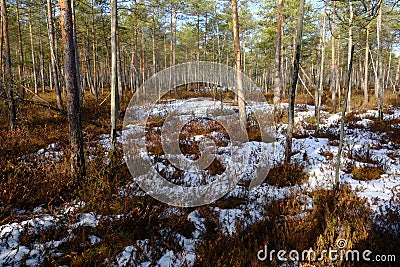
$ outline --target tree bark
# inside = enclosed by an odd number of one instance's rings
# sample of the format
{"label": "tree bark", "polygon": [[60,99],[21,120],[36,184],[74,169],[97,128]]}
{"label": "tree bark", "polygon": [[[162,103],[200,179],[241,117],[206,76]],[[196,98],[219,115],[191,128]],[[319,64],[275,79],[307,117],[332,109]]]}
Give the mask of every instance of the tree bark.
{"label": "tree bark", "polygon": [[276,38],[275,61],[275,66],[274,89],[274,107],[275,111],[276,111],[280,110],[281,96],[282,84],[281,61],[282,57],[281,57],[282,35],[282,26],[283,16],[282,12],[283,10],[284,0],[279,0],[278,5],[277,31]]}
{"label": "tree bark", "polygon": [[[24,75],[24,54],[22,42],[22,36],[20,19],[19,12],[19,0],[16,0],[16,17],[17,21],[18,37],[19,57],[19,68],[18,66],[19,74],[19,78],[22,83],[25,76]],[[22,86],[21,91],[21,98],[24,98],[25,94],[25,88],[26,87]]]}
{"label": "tree bark", "polygon": [[34,90],[35,94],[38,94],[38,85],[36,67],[36,62],[34,48],[33,38],[32,25],[31,8],[31,4],[30,2],[28,8],[29,20],[29,24],[30,42],[31,49],[32,63],[33,70],[34,86]]}
{"label": "tree bark", "polygon": [[365,49],[364,66],[364,82],[363,86],[364,92],[364,100],[363,102],[365,106],[368,103],[369,99],[368,90],[369,85],[368,81],[369,75],[369,29],[370,25],[368,24],[366,28],[366,45]]}
{"label": "tree bark", "polygon": [[56,95],[57,105],[59,109],[63,109],[61,90],[59,81],[58,62],[55,45],[55,35],[52,10],[52,5],[51,0],[47,0],[47,6],[48,28],[49,43],[50,51],[51,66],[52,72],[52,79],[54,82],[54,86]]}
{"label": "tree bark", "polygon": [[383,76],[382,55],[382,45],[381,41],[382,27],[382,7],[384,3],[384,1],[382,1],[380,5],[379,11],[377,19],[377,69],[377,79],[378,103],[378,107],[379,119],[383,121]]}
{"label": "tree bark", "polygon": [[14,99],[13,92],[14,83],[12,73],[11,56],[9,39],[8,22],[7,7],[6,0],[1,0],[1,8],[2,24],[2,28],[4,43],[4,49],[5,63],[4,67],[5,69],[3,86],[7,88],[6,92],[7,94],[7,99],[9,111],[9,119],[10,129],[15,130],[16,114]]}
{"label": "tree bark", "polygon": [[[350,61],[351,57],[353,42],[353,19],[354,15],[353,6],[353,2],[351,1],[349,1],[350,15],[349,19],[349,23],[348,50],[348,65],[350,65]],[[348,95],[349,93],[348,102],[348,112],[351,112],[351,95],[352,87],[351,78],[350,76],[349,90]]]}
{"label": "tree bark", "polygon": [[324,69],[325,57],[325,47],[326,27],[326,15],[324,11],[323,18],[323,23],[321,35],[321,61],[319,79],[319,86],[317,92],[316,98],[315,100],[317,104],[315,108],[316,114],[317,124],[316,133],[320,132],[319,131],[320,119],[320,112],[321,102],[323,90]]}
{"label": "tree bark", "polygon": [[67,94],[67,114],[69,123],[69,127],[71,151],[71,169],[72,175],[79,185],[80,185],[85,174],[85,161],[83,149],[82,124],[82,117],[80,103],[80,93],[78,83],[75,54],[76,56],[73,29],[73,24],[71,4],[71,0],[59,0],[60,16],[60,21],[62,34],[62,38],[64,62],[64,74],[65,86]]}
{"label": "tree bark", "polygon": [[46,88],[45,83],[45,74],[44,59],[44,55],[42,41],[41,37],[42,35],[41,26],[39,23],[39,50],[40,66],[41,84],[42,88],[42,92],[44,93]]}
{"label": "tree bark", "polygon": [[113,161],[113,156],[115,155],[116,143],[117,119],[118,117],[118,90],[117,55],[117,0],[111,0],[111,134],[110,138],[111,144],[111,158]]}
{"label": "tree bark", "polygon": [[293,66],[291,87],[289,93],[289,104],[288,125],[286,138],[285,157],[285,162],[290,162],[292,150],[292,141],[294,125],[294,110],[296,89],[298,78],[300,63],[300,58],[302,42],[303,25],[304,15],[304,10],[305,0],[300,0],[299,4],[298,15],[298,20],[296,28],[295,49],[295,53],[293,62]]}
{"label": "tree bark", "polygon": [[333,2],[332,10],[331,25],[331,56],[330,77],[330,86],[331,96],[332,106],[335,110],[336,106],[336,69],[335,42],[335,14],[334,16],[335,10],[335,2]]}
{"label": "tree bark", "polygon": [[81,80],[80,61],[78,47],[77,39],[76,26],[75,7],[75,0],[70,0],[71,4],[72,19],[73,35],[73,39],[75,50],[75,55],[76,73],[78,85],[78,89],[80,93],[80,101],[82,104],[83,100],[84,92],[84,88],[81,88]]}
{"label": "tree bark", "polygon": [[243,81],[241,65],[241,53],[240,49],[239,28],[239,24],[237,4],[237,0],[231,0],[232,10],[233,29],[234,41],[234,49],[236,65],[237,73],[237,92],[239,111],[240,123],[242,128],[246,131],[247,123],[246,112],[244,95],[243,86]]}
{"label": "tree bark", "polygon": [[336,160],[335,173],[335,181],[334,188],[336,189],[339,187],[340,177],[341,153],[343,148],[344,136],[344,128],[347,105],[348,104],[350,88],[352,69],[353,57],[354,51],[354,47],[353,45],[350,49],[350,57],[348,63],[347,87],[346,92],[344,98],[344,102],[342,110],[340,129],[340,133],[339,142],[338,152]]}

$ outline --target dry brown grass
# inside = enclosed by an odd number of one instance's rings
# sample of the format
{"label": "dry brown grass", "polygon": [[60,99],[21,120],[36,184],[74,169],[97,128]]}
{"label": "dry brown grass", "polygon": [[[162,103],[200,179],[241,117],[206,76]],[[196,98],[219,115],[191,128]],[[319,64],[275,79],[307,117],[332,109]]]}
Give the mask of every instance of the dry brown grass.
{"label": "dry brown grass", "polygon": [[353,179],[363,181],[374,180],[379,179],[382,174],[386,173],[384,169],[382,167],[378,166],[361,166],[363,167],[353,168],[351,172]]}

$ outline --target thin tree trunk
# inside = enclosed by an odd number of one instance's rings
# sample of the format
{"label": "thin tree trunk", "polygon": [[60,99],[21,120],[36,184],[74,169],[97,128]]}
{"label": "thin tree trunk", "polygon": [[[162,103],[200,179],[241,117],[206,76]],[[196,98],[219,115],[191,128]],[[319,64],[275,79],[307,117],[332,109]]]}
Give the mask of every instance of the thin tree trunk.
{"label": "thin tree trunk", "polygon": [[278,5],[277,31],[276,38],[275,62],[275,67],[274,88],[274,107],[275,111],[276,111],[280,110],[282,83],[281,62],[282,57],[281,57],[282,35],[282,26],[283,16],[282,12],[283,10],[284,0],[279,0]]}
{"label": "thin tree trunk", "polygon": [[323,90],[324,69],[325,57],[325,45],[326,29],[325,31],[326,25],[326,14],[324,10],[323,19],[323,23],[321,37],[321,61],[319,79],[319,87],[318,87],[316,100],[317,104],[315,108],[316,112],[317,124],[316,132],[318,133],[319,132],[320,118],[320,113],[321,101]]}
{"label": "thin tree trunk", "polygon": [[36,62],[34,48],[33,37],[32,26],[31,9],[30,2],[29,4],[28,10],[29,18],[29,24],[30,42],[31,49],[32,63],[33,70],[34,84],[34,90],[35,94],[38,94],[38,85],[36,67]]}
{"label": "thin tree trunk", "polygon": [[153,71],[153,75],[157,72],[156,59],[156,42],[155,37],[156,33],[155,16],[155,8],[153,5],[152,10],[152,55]]}
{"label": "thin tree trunk", "polygon": [[97,65],[97,42],[95,26],[94,6],[94,0],[92,0],[91,6],[92,10],[91,9],[92,13],[91,15],[92,17],[92,27],[91,31],[92,35],[92,44],[93,62],[93,88],[96,100],[97,102],[98,98],[98,88]]}
{"label": "thin tree trunk", "polygon": [[[22,42],[22,36],[20,19],[19,14],[19,0],[16,0],[16,15],[18,31],[18,37],[19,57],[19,69],[18,67],[19,73],[19,78],[22,83],[23,83],[23,79],[25,78],[24,73],[24,54]],[[22,86],[21,91],[21,98],[23,99],[25,95],[25,88],[26,87]]]}
{"label": "thin tree trunk", "polygon": [[40,71],[41,79],[42,91],[44,94],[45,90],[45,74],[44,59],[44,55],[42,41],[41,37],[42,35],[41,26],[39,23],[39,41],[40,63]]}
{"label": "thin tree trunk", "polygon": [[117,121],[119,111],[118,108],[118,84],[117,61],[117,26],[118,28],[117,21],[117,0],[111,0],[111,137],[110,135],[111,141],[111,148],[112,154],[111,152],[112,161],[115,154],[116,145],[116,141]]}
{"label": "thin tree trunk", "polygon": [[67,92],[67,114],[69,122],[70,141],[71,149],[71,167],[72,175],[79,185],[81,185],[82,179],[85,175],[85,161],[83,149],[82,120],[80,102],[80,90],[79,92],[75,55],[75,45],[74,41],[72,13],[71,4],[71,0],[59,0],[60,14],[60,20],[62,35],[64,62],[65,87]]}
{"label": "thin tree trunk", "polygon": [[237,4],[237,0],[231,0],[232,8],[233,31],[234,39],[234,48],[236,65],[237,73],[237,92],[239,111],[240,123],[242,128],[246,131],[247,124],[246,111],[244,99],[243,83],[243,79],[241,71],[242,71],[241,66],[241,54],[240,49],[239,28],[239,24]]}
{"label": "thin tree trunk", "polygon": [[351,80],[352,68],[354,50],[354,46],[353,45],[350,49],[350,55],[348,68],[347,83],[347,87],[345,95],[344,102],[342,110],[341,122],[340,127],[340,132],[339,143],[338,152],[336,160],[335,173],[335,181],[334,188],[339,188],[340,176],[341,154],[342,153],[344,138],[344,121],[345,119],[347,106],[349,98],[350,84]]}
{"label": "thin tree trunk", "polygon": [[293,66],[291,87],[289,93],[289,104],[288,125],[286,138],[285,157],[285,161],[290,162],[292,150],[292,142],[294,123],[294,110],[296,89],[298,78],[300,62],[300,58],[302,42],[303,25],[304,15],[304,8],[305,0],[300,0],[299,4],[298,15],[298,20],[296,28],[295,49],[295,56],[293,62]]}
{"label": "thin tree trunk", "polygon": [[55,38],[55,34],[53,21],[52,6],[51,0],[47,0],[47,5],[48,27],[48,32],[49,40],[50,54],[52,73],[52,80],[54,81],[54,85],[56,96],[57,104],[58,108],[62,110],[63,108],[61,93],[61,90],[59,82],[58,64],[57,55],[56,57]]}
{"label": "thin tree trunk", "polygon": [[[351,53],[353,52],[351,51],[353,44],[353,18],[354,14],[353,7],[353,2],[351,1],[349,1],[350,13],[349,24],[348,51],[348,65],[350,65]],[[348,107],[348,112],[351,112],[351,95],[352,87],[351,78],[350,80],[349,90]]]}
{"label": "thin tree trunk", "polygon": [[7,99],[9,111],[9,119],[10,129],[13,130],[15,129],[16,113],[14,101],[13,90],[14,85],[12,73],[10,46],[9,39],[7,7],[6,0],[1,0],[1,10],[2,24],[2,28],[4,43],[5,67],[4,65],[5,70],[4,77],[5,77],[3,85],[7,88],[6,93],[7,91]]}
{"label": "thin tree trunk", "polygon": [[382,55],[382,45],[381,41],[382,27],[382,7],[384,3],[384,1],[382,1],[380,5],[379,11],[377,19],[377,72],[377,79],[378,77],[377,83],[378,89],[377,87],[378,93],[378,105],[379,119],[383,121],[383,76]]}
{"label": "thin tree trunk", "polygon": [[369,29],[370,25],[368,24],[366,28],[366,45],[365,49],[364,66],[364,82],[363,86],[364,92],[364,105],[366,105],[368,103],[369,99],[368,90],[369,85],[368,81],[369,75]]}
{"label": "thin tree trunk", "polygon": [[400,55],[398,58],[398,63],[396,75],[395,82],[395,87],[398,86],[396,87],[400,88]]}
{"label": "thin tree trunk", "polygon": [[331,58],[330,79],[330,86],[331,96],[332,106],[335,110],[337,104],[336,101],[336,74],[337,70],[336,69],[335,42],[335,15],[334,16],[335,10],[335,2],[333,2],[332,10],[331,25]]}

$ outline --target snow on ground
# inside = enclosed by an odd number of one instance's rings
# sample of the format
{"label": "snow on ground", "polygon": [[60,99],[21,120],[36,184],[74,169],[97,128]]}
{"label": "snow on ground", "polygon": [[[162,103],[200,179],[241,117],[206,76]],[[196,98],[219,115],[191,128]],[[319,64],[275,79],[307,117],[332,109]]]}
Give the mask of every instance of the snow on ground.
{"label": "snow on ground", "polygon": [[[238,222],[246,227],[262,219],[267,203],[295,195],[300,198],[303,204],[302,208],[304,212],[313,208],[313,199],[304,193],[320,188],[331,189],[334,182],[334,164],[338,149],[337,144],[327,137],[316,138],[308,120],[314,117],[314,106],[297,105],[295,116],[296,130],[301,137],[293,140],[294,161],[303,166],[309,175],[309,180],[300,185],[279,188],[265,183],[250,190],[242,185],[238,185],[235,189],[228,193],[227,197],[242,197],[248,200],[234,208],[209,207],[215,215],[225,235],[232,235],[236,233],[236,226]],[[346,126],[342,165],[351,164],[363,167],[366,163],[356,161],[348,156],[357,153],[369,153],[370,157],[384,167],[386,173],[376,180],[360,181],[353,179],[351,175],[344,172],[344,168],[340,171],[341,183],[348,183],[358,195],[367,199],[373,211],[385,210],[393,198],[398,200],[400,185],[400,155],[396,152],[400,147],[389,141],[384,143],[383,135],[369,130],[378,114],[374,109],[355,116],[359,119],[350,127]],[[61,240],[54,240],[45,244],[35,243],[30,247],[19,245],[19,237],[26,231],[39,232],[64,222],[72,213],[77,215],[75,222],[70,225],[70,229],[83,226],[90,227],[97,227],[101,218],[94,213],[76,214],[81,203],[63,207],[57,216],[48,214],[38,215],[31,219],[16,223],[7,224],[0,226],[0,266],[17,266],[22,265],[35,266],[43,262],[45,250],[57,253],[56,248],[72,236],[68,236]],[[152,248],[148,240],[138,240],[123,249],[115,259],[108,259],[110,263],[116,266],[149,266],[155,262],[160,266],[179,266],[184,265],[193,266],[196,255],[196,246],[206,231],[205,220],[198,211],[194,210],[187,217],[188,223],[192,223],[195,228],[190,238],[177,233],[172,234],[181,246],[173,249],[160,246]],[[203,117],[211,113],[212,109],[220,109],[220,102],[207,99],[190,99],[164,102],[152,111],[151,116],[165,116],[173,110],[178,110],[182,115]],[[243,174],[252,172],[259,156],[260,142],[249,142],[244,151],[246,166],[240,166],[236,169],[241,171],[245,180],[252,179]],[[271,164],[274,166],[283,163],[286,124],[275,125],[276,140]],[[340,114],[330,114],[321,110],[321,132],[339,135]],[[143,195],[145,194],[134,182],[121,188],[117,197],[125,197],[129,195]],[[56,158],[64,152],[55,150],[57,145],[53,144],[45,149],[38,150],[35,155],[47,158]],[[224,160],[224,165],[232,162],[227,148],[219,148],[218,157]],[[392,114],[385,114],[384,120],[392,120],[400,118],[400,110],[392,108]],[[109,135],[101,135],[98,144],[109,150]],[[166,171],[169,167],[165,163],[153,161],[158,172]],[[254,110],[272,109],[270,105],[257,103],[253,106]],[[238,109],[230,105],[223,105],[226,115]],[[182,177],[186,184],[199,179],[191,175]],[[88,237],[92,245],[101,242],[100,238],[92,235]],[[180,209],[170,208],[165,217],[180,213]],[[143,125],[128,125],[131,132],[143,129]],[[126,133],[121,133],[118,138],[118,142],[123,142]],[[160,235],[171,235],[171,230],[166,228]],[[195,136],[195,141],[201,141],[205,136]],[[282,104],[283,109],[287,108],[287,104]],[[117,219],[122,215],[108,218]],[[219,136],[214,131],[212,135]]]}

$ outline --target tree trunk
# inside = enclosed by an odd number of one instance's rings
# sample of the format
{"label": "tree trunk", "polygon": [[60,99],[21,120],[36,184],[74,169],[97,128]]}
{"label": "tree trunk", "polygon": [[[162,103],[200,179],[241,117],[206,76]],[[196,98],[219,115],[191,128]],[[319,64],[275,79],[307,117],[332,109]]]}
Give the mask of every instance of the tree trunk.
{"label": "tree trunk", "polygon": [[42,37],[41,25],[39,23],[39,47],[40,69],[41,81],[42,91],[44,94],[45,90],[45,74],[44,59],[44,55],[42,41],[41,37]]}
{"label": "tree trunk", "polygon": [[75,50],[75,59],[76,69],[76,73],[78,84],[78,89],[80,93],[80,100],[81,104],[83,102],[84,88],[81,88],[81,80],[80,61],[78,47],[76,30],[76,26],[75,7],[75,0],[69,0],[71,1],[71,5],[73,28],[73,39]]}
{"label": "tree trunk", "polygon": [[82,124],[80,102],[80,90],[79,92],[75,55],[75,46],[73,34],[73,25],[71,4],[71,0],[59,0],[60,14],[60,20],[62,35],[64,62],[64,72],[65,86],[67,94],[67,114],[69,122],[70,141],[71,149],[71,167],[72,175],[79,185],[80,185],[85,174],[85,161],[83,149]]}
{"label": "tree trunk", "polygon": [[275,62],[275,67],[274,88],[274,107],[275,111],[276,111],[280,110],[282,83],[281,62],[282,57],[281,57],[282,35],[282,28],[283,14],[282,14],[284,2],[283,0],[279,0],[278,5],[277,31],[276,38]]}
{"label": "tree trunk", "polygon": [[97,42],[95,26],[94,6],[94,0],[92,0],[91,6],[92,10],[92,15],[91,13],[92,21],[92,27],[91,31],[92,35],[92,44],[93,62],[93,88],[96,100],[97,102],[98,98],[98,86],[97,67]]}
{"label": "tree trunk", "polygon": [[241,65],[241,53],[240,49],[239,28],[238,12],[237,5],[237,0],[231,0],[232,8],[233,31],[234,39],[234,48],[236,65],[237,73],[237,91],[239,111],[240,123],[242,128],[246,131],[247,124],[246,111],[244,99],[243,82],[242,72]]}
{"label": "tree trunk", "polygon": [[5,66],[4,81],[3,86],[7,88],[6,93],[7,91],[7,99],[9,111],[9,119],[10,129],[13,130],[15,129],[16,113],[14,101],[13,90],[14,85],[12,73],[11,57],[8,30],[8,22],[7,7],[6,0],[1,0],[1,10],[2,24],[2,28],[4,43]]}
{"label": "tree trunk", "polygon": [[32,24],[31,12],[31,8],[30,3],[28,8],[29,20],[29,24],[30,42],[31,49],[32,63],[33,70],[34,86],[34,90],[35,94],[38,94],[38,85],[36,68],[36,64],[33,39]]}
{"label": "tree trunk", "polygon": [[369,99],[368,90],[369,85],[368,81],[369,75],[369,29],[370,25],[368,24],[366,28],[366,45],[365,49],[364,66],[364,82],[363,86],[364,92],[364,100],[363,102],[365,106],[367,104]]}
{"label": "tree trunk", "polygon": [[54,85],[56,96],[57,104],[58,108],[62,110],[63,108],[61,92],[60,84],[59,81],[58,62],[56,54],[55,41],[55,34],[53,21],[52,6],[51,0],[47,0],[47,5],[48,27],[49,44],[50,50],[51,67],[52,71],[52,80],[54,81]]}
{"label": "tree trunk", "polygon": [[298,15],[298,20],[296,28],[295,50],[295,54],[293,62],[293,66],[291,87],[289,93],[289,102],[288,125],[286,138],[285,157],[285,162],[290,162],[292,150],[292,142],[294,123],[294,110],[296,89],[298,78],[300,63],[300,58],[302,42],[303,25],[304,15],[304,8],[305,0],[300,0],[299,4]]}
{"label": "tree trunk", "polygon": [[395,85],[394,86],[398,88],[400,88],[400,55],[398,58],[398,63],[396,75],[395,81]]}
{"label": "tree trunk", "polygon": [[339,143],[338,152],[336,160],[335,173],[335,181],[334,188],[339,188],[340,176],[341,154],[343,146],[344,138],[344,121],[345,119],[347,106],[349,98],[350,84],[351,80],[352,68],[354,50],[354,46],[353,45],[350,49],[350,57],[348,63],[349,63],[348,68],[347,83],[347,87],[345,95],[341,118],[340,131]]}
{"label": "tree trunk", "polygon": [[156,74],[157,70],[156,61],[156,42],[155,38],[156,32],[155,13],[155,8],[153,5],[152,10],[152,55],[153,71],[153,75]]}
{"label": "tree trunk", "polygon": [[[350,61],[351,57],[353,42],[353,18],[354,14],[353,9],[353,2],[350,0],[349,3],[350,13],[349,22],[349,26],[348,49],[348,65],[350,65]],[[350,76],[349,90],[348,95],[349,93],[348,100],[348,112],[351,112],[351,95],[352,87],[351,78]]]}
{"label": "tree trunk", "polygon": [[116,142],[117,120],[119,111],[118,108],[118,90],[117,55],[117,0],[111,0],[111,134],[110,138],[111,144],[111,157],[112,161],[115,154]]}
{"label": "tree trunk", "polygon": [[381,41],[382,27],[382,7],[384,3],[384,1],[382,1],[380,5],[379,11],[377,19],[377,69],[377,81],[378,101],[378,105],[379,119],[383,121],[383,76],[382,55],[382,45]]}
{"label": "tree trunk", "polygon": [[316,114],[317,124],[316,133],[320,132],[319,131],[320,119],[320,113],[321,101],[323,90],[324,69],[325,55],[325,45],[326,29],[325,31],[326,25],[326,14],[324,10],[323,19],[323,23],[321,37],[321,61],[319,79],[319,87],[318,87],[316,99],[315,99],[317,104],[315,108]]}
{"label": "tree trunk", "polygon": [[[24,54],[22,40],[21,26],[19,14],[19,0],[16,0],[16,14],[18,33],[18,37],[19,57],[19,69],[18,67],[19,73],[19,78],[22,83],[24,83],[23,80],[25,78],[24,73]],[[25,95],[25,90],[24,86],[22,86],[21,91],[21,98],[23,99]]]}
{"label": "tree trunk", "polygon": [[335,14],[335,2],[333,2],[332,10],[331,25],[331,57],[330,78],[330,86],[331,96],[332,106],[335,110],[336,106],[336,70],[335,43],[335,17],[334,12]]}

